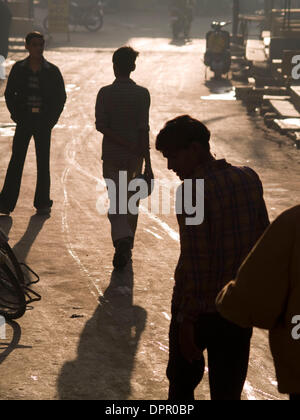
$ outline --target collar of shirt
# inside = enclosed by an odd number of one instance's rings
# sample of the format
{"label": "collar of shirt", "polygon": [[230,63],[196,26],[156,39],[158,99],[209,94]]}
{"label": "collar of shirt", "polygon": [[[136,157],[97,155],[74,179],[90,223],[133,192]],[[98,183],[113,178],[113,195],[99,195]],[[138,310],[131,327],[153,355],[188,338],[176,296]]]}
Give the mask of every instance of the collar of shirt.
{"label": "collar of shirt", "polygon": [[232,166],[224,159],[220,159],[222,160],[212,160],[200,165],[195,168],[191,175],[191,178],[204,179],[210,172],[215,171],[223,170],[229,166]]}
{"label": "collar of shirt", "polygon": [[[50,66],[49,62],[43,57],[42,62],[41,69],[45,68],[49,68]],[[25,67],[30,68],[29,65],[29,57],[27,57],[23,62],[21,65]]]}
{"label": "collar of shirt", "polygon": [[118,83],[123,84],[125,83],[130,84],[134,84],[134,85],[136,84],[133,80],[129,78],[130,79],[118,79],[118,78],[112,83],[115,84],[120,84]]}

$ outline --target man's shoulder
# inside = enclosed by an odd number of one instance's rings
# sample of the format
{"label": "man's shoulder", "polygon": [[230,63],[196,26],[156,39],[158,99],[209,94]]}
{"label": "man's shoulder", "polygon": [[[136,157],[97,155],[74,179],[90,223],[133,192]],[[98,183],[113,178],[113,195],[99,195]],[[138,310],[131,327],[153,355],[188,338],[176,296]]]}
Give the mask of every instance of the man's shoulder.
{"label": "man's shoulder", "polygon": [[142,97],[146,98],[150,98],[150,94],[149,90],[146,87],[136,84],[134,86],[136,90]]}
{"label": "man's shoulder", "polygon": [[231,165],[231,166],[234,171],[238,171],[246,176],[251,177],[257,180],[258,178],[259,180],[259,176],[256,171],[252,168],[248,166],[235,166]]}
{"label": "man's shoulder", "polygon": [[109,84],[109,85],[102,86],[99,90],[98,94],[104,94],[110,92],[113,86],[113,84]]}
{"label": "man's shoulder", "polygon": [[[14,64],[12,68],[15,69],[19,70],[26,69],[28,61],[28,56],[27,58],[20,60],[15,63]],[[43,68],[47,70],[58,71],[59,71],[59,67],[45,59],[43,64]]]}
{"label": "man's shoulder", "polygon": [[257,182],[261,180],[260,179],[258,173],[252,168],[248,166],[245,166],[233,165],[227,162],[226,161],[227,164],[225,168],[225,171],[227,171],[238,179],[242,179],[241,180],[245,179],[252,180]]}
{"label": "man's shoulder", "polygon": [[209,162],[204,168],[201,166],[198,167],[195,172],[196,176],[203,175],[203,178],[208,178],[212,177],[215,178],[219,173],[222,177],[225,173],[235,175],[241,177],[251,177],[255,179],[259,179],[258,174],[251,168],[247,166],[241,166],[233,165],[223,158],[219,160],[214,160]]}
{"label": "man's shoulder", "polygon": [[20,69],[26,67],[26,65],[28,58],[24,58],[26,59],[19,60],[17,61],[13,64],[12,69]]}
{"label": "man's shoulder", "polygon": [[262,190],[262,183],[259,176],[256,171],[251,168],[247,166],[238,166],[228,163],[225,159],[216,161],[210,163],[207,168],[203,171],[199,170],[197,174],[197,178],[201,178],[205,180],[207,190],[208,189],[213,186],[220,185],[225,182],[226,185],[231,187],[240,185],[246,186],[252,189],[254,188],[260,191]]}
{"label": "man's shoulder", "polygon": [[263,187],[262,182],[258,174],[255,170],[248,166],[233,166],[232,164],[231,168],[232,174],[231,172],[231,177],[237,185],[243,186],[243,188],[246,187],[247,189],[254,190],[260,194],[264,193],[263,192]]}
{"label": "man's shoulder", "polygon": [[[130,83],[126,84],[126,86],[127,91],[130,91],[135,96],[146,98],[150,98],[150,94],[147,88],[146,88],[135,83]],[[113,94],[117,94],[119,88],[118,84],[114,83],[111,84],[107,85],[106,85],[100,88],[98,94],[98,96],[103,96]]]}
{"label": "man's shoulder", "polygon": [[45,59],[44,60],[44,66],[43,64],[44,69],[48,70],[49,71],[56,72],[60,72],[60,71],[57,65],[54,64]]}
{"label": "man's shoulder", "polygon": [[149,90],[145,87],[141,85],[137,84],[132,85],[138,90],[145,93],[149,93]]}
{"label": "man's shoulder", "polygon": [[277,218],[277,222],[283,222],[290,224],[300,226],[300,205],[296,205],[298,206],[295,206],[286,210],[280,214]]}

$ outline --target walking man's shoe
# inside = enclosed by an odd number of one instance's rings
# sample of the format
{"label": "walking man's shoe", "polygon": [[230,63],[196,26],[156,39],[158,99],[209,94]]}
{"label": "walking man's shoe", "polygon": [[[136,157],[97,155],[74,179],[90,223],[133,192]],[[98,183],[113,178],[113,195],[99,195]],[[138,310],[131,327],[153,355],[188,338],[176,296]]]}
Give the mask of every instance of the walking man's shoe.
{"label": "walking man's shoe", "polygon": [[116,240],[115,249],[116,249],[113,260],[113,265],[115,269],[119,269],[120,270],[124,268],[131,260],[132,254],[132,238],[125,238],[117,241]]}
{"label": "walking man's shoe", "polygon": [[47,207],[43,208],[38,208],[36,211],[36,215],[49,215],[50,217],[51,211],[51,207]]}
{"label": "walking man's shoe", "polygon": [[10,211],[1,206],[0,207],[0,215],[4,215],[8,216],[10,215]]}

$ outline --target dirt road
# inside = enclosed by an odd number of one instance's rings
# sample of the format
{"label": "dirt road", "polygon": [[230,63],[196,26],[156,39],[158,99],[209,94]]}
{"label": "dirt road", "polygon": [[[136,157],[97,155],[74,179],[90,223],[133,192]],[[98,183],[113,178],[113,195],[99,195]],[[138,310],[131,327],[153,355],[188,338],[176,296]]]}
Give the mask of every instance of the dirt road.
{"label": "dirt road", "polygon": [[[249,116],[239,102],[212,95],[213,91],[223,92],[231,89],[227,83],[205,85],[203,59],[204,46],[203,35],[209,22],[195,21],[193,42],[183,46],[170,44],[168,27],[163,17],[128,17],[109,16],[102,33],[91,35],[85,32],[73,33],[70,45],[57,40],[45,54],[47,59],[59,66],[64,76],[68,93],[68,100],[61,118],[53,133],[51,162],[53,211],[50,219],[35,216],[32,206],[36,173],[33,143],[28,153],[18,205],[11,217],[0,217],[0,226],[10,235],[10,243],[20,260],[24,260],[37,271],[42,281],[35,287],[44,298],[18,322],[7,326],[7,340],[0,340],[0,399],[165,399],[167,395],[167,381],[165,375],[168,352],[168,332],[174,269],[179,255],[178,229],[175,215],[157,212],[145,201],[142,206],[133,258],[133,268],[121,275],[112,271],[112,249],[109,223],[105,215],[99,215],[99,209],[106,201],[101,168],[101,137],[94,128],[94,106],[98,88],[113,81],[111,58],[113,50],[127,42],[141,52],[133,79],[149,89],[152,97],[151,116],[151,136],[153,168],[161,189],[179,184],[177,178],[167,170],[165,160],[154,148],[155,136],[168,119],[187,113],[206,122],[213,133],[212,148],[219,159],[224,157],[234,164],[249,165],[259,173],[264,183],[266,202],[272,219],[286,208],[299,203],[300,156],[289,140],[265,128],[259,116]],[[272,359],[269,352],[266,332],[256,330],[253,338],[249,371],[243,399],[285,399],[277,393]],[[2,98],[0,98],[1,151],[0,162],[0,177],[2,185],[10,155],[13,128],[3,128],[10,120]],[[197,392],[197,399],[209,399],[207,375]]]}

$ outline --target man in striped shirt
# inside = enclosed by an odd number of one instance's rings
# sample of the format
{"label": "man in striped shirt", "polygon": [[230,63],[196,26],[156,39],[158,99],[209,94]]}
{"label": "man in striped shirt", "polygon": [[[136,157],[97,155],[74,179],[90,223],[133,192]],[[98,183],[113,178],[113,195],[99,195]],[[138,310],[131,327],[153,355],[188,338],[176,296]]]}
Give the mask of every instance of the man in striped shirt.
{"label": "man in striped shirt", "polygon": [[249,167],[235,167],[223,160],[216,160],[210,152],[210,132],[202,123],[188,116],[181,116],[167,123],[158,135],[156,146],[168,160],[168,168],[176,173],[183,181],[191,178],[193,203],[199,202],[195,186],[197,179],[204,179],[204,222],[197,225],[187,225],[187,214],[177,214],[180,231],[181,252],[175,275],[175,284],[172,302],[172,319],[170,329],[170,350],[167,374],[170,383],[169,400],[183,400],[194,399],[194,390],[202,379],[205,365],[203,351],[208,350],[208,361],[211,398],[215,400],[240,400],[247,371],[252,330],[241,328],[223,319],[217,312],[215,301],[217,295],[229,280],[235,278],[241,264],[269,224],[261,182],[257,174]]}
{"label": "man in striped shirt", "polygon": [[139,53],[130,47],[125,46],[117,50],[113,55],[113,67],[116,78],[113,84],[103,87],[98,93],[96,105],[96,129],[104,135],[102,148],[103,174],[107,184],[110,203],[110,208],[108,216],[111,224],[112,239],[115,249],[113,264],[116,269],[123,269],[131,259],[131,251],[133,247],[138,218],[138,214],[132,214],[127,207],[131,196],[128,191],[128,186],[131,181],[142,173],[143,164],[145,160],[145,174],[148,179],[153,178],[149,147],[149,121],[150,95],[147,89],[136,84],[130,77],[131,72],[135,70],[135,62]]}

